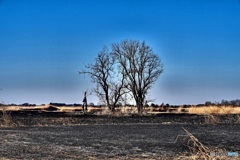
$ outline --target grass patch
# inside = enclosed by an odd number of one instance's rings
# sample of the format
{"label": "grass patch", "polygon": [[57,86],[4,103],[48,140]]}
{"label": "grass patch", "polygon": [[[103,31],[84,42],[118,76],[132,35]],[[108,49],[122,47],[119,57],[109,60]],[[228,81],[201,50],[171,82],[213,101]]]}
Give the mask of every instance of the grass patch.
{"label": "grass patch", "polygon": [[189,114],[193,114],[204,115],[204,120],[205,124],[216,124],[220,123],[220,117],[225,116],[225,122],[230,123],[240,123],[240,107],[224,106],[207,106],[199,107],[193,106],[187,109]]}
{"label": "grass patch", "polygon": [[219,115],[224,114],[240,114],[240,107],[224,106],[208,106],[198,107],[195,106],[188,108],[188,113],[193,114],[221,114]]}
{"label": "grass patch", "polygon": [[209,115],[204,115],[204,120],[205,124],[216,124],[220,123],[220,120],[218,116],[214,115],[211,115],[207,114]]}
{"label": "grass patch", "polygon": [[4,106],[1,111],[2,115],[1,120],[1,124],[0,125],[4,127],[10,127],[15,126],[15,123],[14,123],[12,118],[10,114],[10,112],[8,112],[5,108]]}

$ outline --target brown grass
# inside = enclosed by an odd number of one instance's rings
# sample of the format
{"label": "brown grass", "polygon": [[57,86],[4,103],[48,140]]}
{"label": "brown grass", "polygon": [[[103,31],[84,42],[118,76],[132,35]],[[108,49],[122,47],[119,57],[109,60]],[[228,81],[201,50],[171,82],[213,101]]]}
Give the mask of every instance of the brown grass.
{"label": "brown grass", "polygon": [[[184,155],[177,157],[174,158],[174,160],[231,160],[236,160],[240,158],[238,157],[227,157],[226,155],[224,156],[211,156],[211,152],[218,153],[226,153],[226,149],[214,148],[210,148],[206,146],[202,143],[191,133],[184,128],[183,129],[186,134],[184,135],[178,135],[178,137],[177,138],[181,136],[185,136],[188,138],[187,145],[188,146],[190,151],[190,155],[186,156]],[[176,139],[174,143],[175,143],[177,139]]]}
{"label": "brown grass", "polygon": [[[200,107],[194,106],[188,108],[184,108],[181,106],[178,108],[170,108],[168,112],[177,113],[185,113],[203,115],[213,115],[234,114],[239,114],[240,116],[240,107],[224,106],[204,106]],[[105,114],[109,115],[111,114],[126,115],[137,114],[137,108],[135,107],[128,107],[128,106],[116,108],[115,112],[113,113],[110,111],[105,107],[98,107],[88,106],[88,113]],[[47,109],[50,105],[41,105],[39,106],[9,106],[5,107],[6,112],[7,111],[14,111],[31,110],[40,109],[38,110],[43,110]],[[63,106],[59,107],[57,106],[53,106],[57,108],[59,112],[67,112],[82,111],[82,107],[80,106]],[[159,108],[147,107],[149,108],[145,108],[143,112],[146,114],[159,114]],[[2,108],[0,108],[1,112]]]}
{"label": "brown grass", "polygon": [[220,121],[219,117],[215,115],[213,115],[207,114],[209,115],[204,115],[204,120],[205,124],[218,124]]}
{"label": "brown grass", "polygon": [[176,160],[180,160],[184,159],[187,160],[204,159],[210,159],[210,149],[199,141],[195,136],[184,128],[182,128],[185,132],[185,134],[183,135],[178,135],[174,143],[176,143],[179,137],[186,137],[188,138],[186,146],[188,146],[188,147],[190,151],[190,155],[186,156],[184,155],[174,158]]}
{"label": "brown grass", "polygon": [[240,123],[240,115],[237,115],[236,123]]}
{"label": "brown grass", "polygon": [[1,122],[1,126],[6,127],[10,127],[15,126],[15,123],[14,123],[12,118],[9,112],[7,111],[6,110],[4,106],[1,111],[2,113]]}
{"label": "brown grass", "polygon": [[193,106],[189,108],[188,107],[189,114],[193,114],[204,115],[204,120],[206,124],[218,124],[220,122],[220,118],[219,115],[228,115],[235,114],[236,116],[236,118],[232,119],[232,117],[229,117],[229,120],[234,121],[234,123],[240,123],[240,107],[224,106],[207,106],[199,107]]}
{"label": "brown grass", "polygon": [[18,111],[32,109],[45,109],[49,107],[49,105],[42,105],[38,106],[8,106],[1,108],[0,107],[1,112],[3,109],[7,111]]}
{"label": "brown grass", "polygon": [[199,158],[209,159],[210,157],[210,153],[209,155],[210,151],[209,148],[203,144],[192,134],[184,128],[182,129],[186,132],[186,136],[189,138],[188,142],[188,146],[190,150],[193,154],[198,155],[198,159]]}
{"label": "brown grass", "polygon": [[225,114],[240,114],[240,107],[224,106],[208,106],[198,107],[194,106],[189,108],[188,109],[188,113],[193,114],[205,114],[203,115],[208,114],[206,115],[211,114],[209,115],[214,114],[220,114],[218,115]]}

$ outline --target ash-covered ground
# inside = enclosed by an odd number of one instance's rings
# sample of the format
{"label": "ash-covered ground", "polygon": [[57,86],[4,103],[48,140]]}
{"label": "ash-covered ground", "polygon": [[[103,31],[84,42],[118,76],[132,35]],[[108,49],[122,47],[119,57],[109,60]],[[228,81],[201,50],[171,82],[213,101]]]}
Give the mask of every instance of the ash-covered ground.
{"label": "ash-covered ground", "polygon": [[0,158],[11,159],[172,159],[182,155],[191,154],[188,145],[188,138],[183,128],[184,128],[194,135],[201,143],[211,148],[219,148],[228,151],[236,151],[240,154],[240,124],[230,122],[232,118],[221,117],[222,121],[218,124],[204,124],[204,116],[181,114],[165,114],[153,116],[123,116],[121,117],[101,115],[73,115],[45,113],[46,114],[12,113],[12,116],[15,126],[11,127],[2,127],[0,130]]}

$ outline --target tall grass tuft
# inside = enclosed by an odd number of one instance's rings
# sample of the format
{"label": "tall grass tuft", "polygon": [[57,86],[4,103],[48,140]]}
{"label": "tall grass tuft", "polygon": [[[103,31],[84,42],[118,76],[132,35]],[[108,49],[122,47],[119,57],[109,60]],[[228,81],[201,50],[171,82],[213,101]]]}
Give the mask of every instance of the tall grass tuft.
{"label": "tall grass tuft", "polygon": [[1,126],[8,127],[16,126],[15,125],[15,123],[14,123],[12,118],[9,112],[5,110],[7,109],[3,108],[2,108],[1,112],[2,112],[1,122]]}
{"label": "tall grass tuft", "polygon": [[208,115],[204,115],[204,118],[205,124],[216,124],[220,123],[220,121],[219,116],[207,114]]}
{"label": "tall grass tuft", "polygon": [[[188,137],[187,145],[189,149],[190,155],[184,155],[177,157],[174,158],[174,160],[183,160],[181,159],[188,160],[231,160],[236,160],[240,158],[238,157],[229,157],[222,155],[224,156],[218,155],[212,155],[215,153],[226,153],[226,149],[223,148],[223,149],[215,147],[216,148],[210,147],[208,147],[199,141],[194,135],[184,128],[183,129],[186,134],[184,135],[178,135],[177,139],[180,136],[184,136]],[[177,138],[175,141],[176,142]]]}

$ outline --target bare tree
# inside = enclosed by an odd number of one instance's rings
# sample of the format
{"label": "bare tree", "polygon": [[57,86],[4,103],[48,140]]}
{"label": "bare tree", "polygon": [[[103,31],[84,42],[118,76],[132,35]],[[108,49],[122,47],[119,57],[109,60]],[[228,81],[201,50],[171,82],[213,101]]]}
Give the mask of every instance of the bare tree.
{"label": "bare tree", "polygon": [[128,40],[124,40],[124,41],[120,43],[116,43],[112,45],[112,53],[113,57],[117,60],[119,64],[119,68],[123,70],[122,74],[123,74],[125,78],[124,80],[127,88],[132,94],[135,100],[138,110],[139,113],[141,113],[143,109],[145,97],[152,85],[163,71],[163,64],[162,64],[160,59],[152,50],[152,49],[143,42]]}
{"label": "bare tree", "polygon": [[86,74],[90,75],[92,83],[96,83],[96,87],[93,90],[101,101],[105,103],[108,108],[112,111],[115,109],[116,105],[121,98],[121,97],[124,93],[124,83],[125,81],[123,80],[124,76],[120,76],[120,81],[115,81],[116,77],[112,75],[116,74],[115,73],[114,68],[115,61],[114,58],[112,58],[108,52],[108,51],[107,47],[104,47],[100,53],[99,53],[97,58],[95,59],[95,63],[86,65],[86,70],[81,71],[78,73],[82,74]]}
{"label": "bare tree", "polygon": [[118,103],[120,103],[124,101],[125,100],[123,96],[123,95],[128,93],[130,92],[126,89],[125,78],[125,74],[123,74],[123,70],[116,70],[115,75],[116,75],[115,77],[115,81],[111,81],[110,86],[110,91],[111,89],[110,96],[110,100],[112,108],[112,112],[114,110]]}

